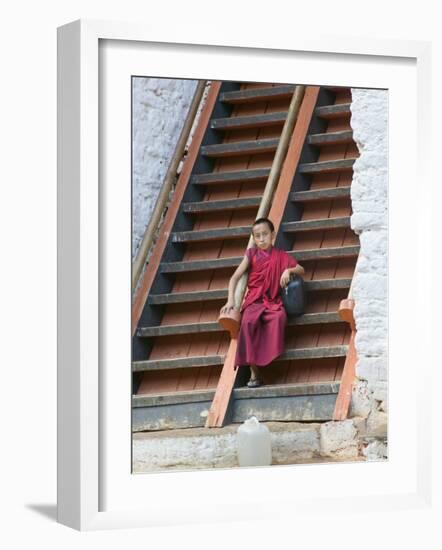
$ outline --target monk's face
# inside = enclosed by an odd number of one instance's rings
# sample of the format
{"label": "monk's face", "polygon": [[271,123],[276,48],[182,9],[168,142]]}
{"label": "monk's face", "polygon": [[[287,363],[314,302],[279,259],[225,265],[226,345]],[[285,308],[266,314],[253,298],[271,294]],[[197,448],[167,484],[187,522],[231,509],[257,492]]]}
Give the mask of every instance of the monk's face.
{"label": "monk's face", "polygon": [[253,236],[256,246],[263,250],[267,250],[272,244],[274,234],[271,230],[267,223],[262,223],[253,227],[252,232]]}

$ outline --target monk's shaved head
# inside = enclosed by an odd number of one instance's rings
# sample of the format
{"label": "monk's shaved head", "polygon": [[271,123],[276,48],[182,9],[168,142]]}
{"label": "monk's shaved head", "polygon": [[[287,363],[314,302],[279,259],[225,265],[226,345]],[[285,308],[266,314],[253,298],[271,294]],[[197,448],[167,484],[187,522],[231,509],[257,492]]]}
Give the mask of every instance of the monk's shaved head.
{"label": "monk's shaved head", "polygon": [[255,221],[252,227],[252,231],[255,226],[262,224],[267,224],[271,232],[274,232],[275,228],[274,229],[274,225],[270,219],[262,217],[264,218],[260,218]]}

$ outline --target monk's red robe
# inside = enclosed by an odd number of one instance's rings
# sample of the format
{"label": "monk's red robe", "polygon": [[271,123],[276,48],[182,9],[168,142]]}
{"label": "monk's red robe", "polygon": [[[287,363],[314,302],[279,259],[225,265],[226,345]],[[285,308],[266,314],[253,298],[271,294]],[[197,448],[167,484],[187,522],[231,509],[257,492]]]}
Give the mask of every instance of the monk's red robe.
{"label": "monk's red robe", "polygon": [[284,251],[271,246],[270,251],[264,251],[258,248],[251,248],[247,250],[246,255],[249,260],[249,272],[246,295],[241,308],[242,315],[236,355],[234,365],[237,366],[253,364],[259,366],[266,366],[284,352],[284,341],[287,316],[280,295],[280,278],[285,269],[296,266],[298,262]]}

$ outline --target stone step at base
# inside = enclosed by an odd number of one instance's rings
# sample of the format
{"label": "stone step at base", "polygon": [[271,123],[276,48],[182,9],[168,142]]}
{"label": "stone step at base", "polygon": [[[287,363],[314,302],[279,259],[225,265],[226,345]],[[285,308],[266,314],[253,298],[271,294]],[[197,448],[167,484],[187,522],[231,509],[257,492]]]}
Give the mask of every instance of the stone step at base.
{"label": "stone step at base", "polygon": [[[134,473],[144,473],[156,471],[184,470],[206,468],[227,468],[238,467],[237,448],[237,431],[240,424],[232,424],[222,428],[195,428],[137,433],[133,434],[133,462]],[[342,422],[318,423],[280,422],[267,422],[263,423],[270,430],[272,449],[272,465],[326,463],[344,461],[366,461],[358,451],[357,440],[357,419]],[[340,429],[341,437],[335,438],[335,426]]]}
{"label": "stone step at base", "polygon": [[[286,384],[282,385],[270,385],[254,388],[243,387],[234,389],[232,399],[232,412],[228,422],[242,422],[251,416],[255,416],[261,421],[328,421],[332,419],[336,398],[339,390],[340,382],[331,382]],[[137,395],[133,397],[132,424],[134,432],[197,427],[204,427],[214,395],[216,389],[211,390],[197,390],[154,395]]]}

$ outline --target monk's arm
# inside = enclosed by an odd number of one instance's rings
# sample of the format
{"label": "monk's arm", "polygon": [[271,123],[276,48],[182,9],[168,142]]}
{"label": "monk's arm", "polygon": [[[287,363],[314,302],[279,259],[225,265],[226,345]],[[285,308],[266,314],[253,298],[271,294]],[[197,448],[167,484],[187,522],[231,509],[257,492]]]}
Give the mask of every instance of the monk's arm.
{"label": "monk's arm", "polygon": [[228,287],[228,298],[227,302],[221,309],[221,313],[227,313],[235,307],[234,297],[235,293],[235,289],[238,282],[242,275],[247,271],[249,264],[248,258],[245,255],[238,267],[235,271],[230,279]]}
{"label": "monk's arm", "polygon": [[282,273],[280,281],[280,286],[285,287],[289,283],[291,274],[293,273],[300,276],[304,275],[305,272],[303,267],[299,264],[298,264],[294,267],[288,268]]}
{"label": "monk's arm", "polygon": [[299,264],[298,263],[295,267],[289,268],[288,269],[288,270],[290,274],[293,273],[297,275],[303,276],[305,272],[304,268]]}

